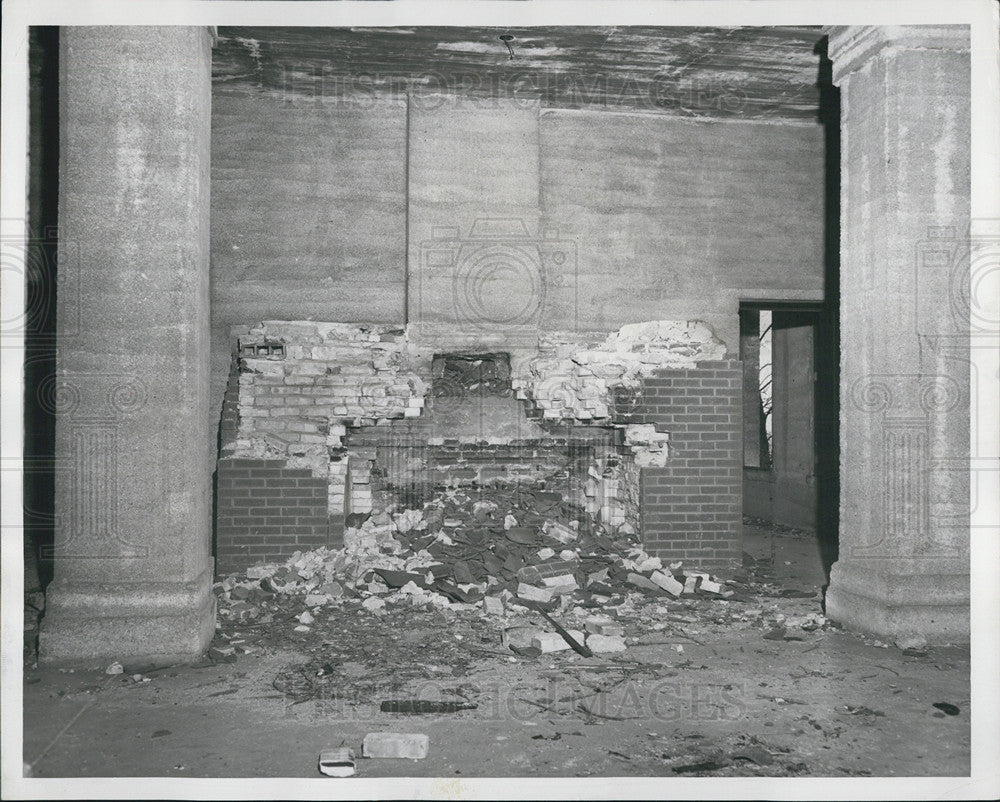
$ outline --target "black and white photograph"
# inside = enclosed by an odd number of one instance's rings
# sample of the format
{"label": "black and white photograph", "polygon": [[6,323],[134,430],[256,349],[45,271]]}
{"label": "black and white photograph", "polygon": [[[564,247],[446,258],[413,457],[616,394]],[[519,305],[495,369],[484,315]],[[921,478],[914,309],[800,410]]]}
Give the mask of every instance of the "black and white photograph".
{"label": "black and white photograph", "polygon": [[4,798],[551,799],[988,799],[1000,796],[1000,150],[1000,2],[466,0],[85,2],[9,0],[3,4],[2,123],[2,777]]}

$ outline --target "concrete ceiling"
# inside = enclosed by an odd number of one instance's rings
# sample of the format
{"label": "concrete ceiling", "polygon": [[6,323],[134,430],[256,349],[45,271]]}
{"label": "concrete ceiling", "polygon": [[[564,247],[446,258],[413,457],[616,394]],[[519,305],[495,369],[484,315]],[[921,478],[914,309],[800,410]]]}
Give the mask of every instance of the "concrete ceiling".
{"label": "concrete ceiling", "polygon": [[[375,28],[221,27],[213,59],[215,91],[251,91],[295,97],[332,98],[353,94],[404,92],[458,94],[475,98],[511,97],[539,99],[544,107],[591,108],[673,114],[690,117],[813,120],[817,117],[819,57],[813,50],[823,35],[818,27],[663,28],[619,27],[458,28],[450,27]],[[513,59],[500,35],[510,35]]]}

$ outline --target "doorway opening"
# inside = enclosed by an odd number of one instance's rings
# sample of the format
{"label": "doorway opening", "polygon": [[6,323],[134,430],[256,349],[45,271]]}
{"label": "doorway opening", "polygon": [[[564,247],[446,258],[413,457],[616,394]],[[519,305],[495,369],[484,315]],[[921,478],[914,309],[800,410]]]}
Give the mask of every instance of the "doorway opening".
{"label": "doorway opening", "polygon": [[[835,551],[836,532],[824,525],[825,511],[836,502],[839,454],[836,449],[838,409],[836,366],[839,358],[824,304],[757,302],[740,305],[740,352],[744,373],[744,491],[743,514],[750,529],[770,532],[772,545],[776,532],[798,540],[799,559],[808,559],[813,573],[821,571],[825,579],[831,563],[831,535]],[[783,547],[771,546],[774,559],[788,560],[790,555],[780,553],[791,545],[780,537]]]}

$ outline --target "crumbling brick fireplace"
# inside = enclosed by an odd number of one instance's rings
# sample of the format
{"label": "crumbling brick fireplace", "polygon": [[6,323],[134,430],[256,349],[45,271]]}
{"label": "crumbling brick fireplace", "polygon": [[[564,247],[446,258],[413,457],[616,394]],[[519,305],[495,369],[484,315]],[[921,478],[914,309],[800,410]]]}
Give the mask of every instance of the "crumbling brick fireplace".
{"label": "crumbling brick fireplace", "polygon": [[412,337],[408,329],[328,323],[271,321],[233,333],[236,346],[223,411],[217,479],[216,556],[219,572],[286,558],[294,552],[343,545],[344,528],[376,510],[417,508],[432,493],[455,487],[467,492],[500,485],[529,485],[581,510],[581,522],[639,536],[651,553],[722,573],[738,564],[740,554],[741,374],[739,362],[724,359],[725,345],[701,322],[650,322],[606,334],[551,333],[539,336],[537,347],[508,352],[472,350],[442,353]]}

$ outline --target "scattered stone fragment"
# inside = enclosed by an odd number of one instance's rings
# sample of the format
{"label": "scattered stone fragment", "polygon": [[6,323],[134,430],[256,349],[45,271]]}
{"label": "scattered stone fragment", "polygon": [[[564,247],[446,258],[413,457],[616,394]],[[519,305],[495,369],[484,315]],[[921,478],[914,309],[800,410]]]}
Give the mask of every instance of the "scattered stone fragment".
{"label": "scattered stone fragment", "polygon": [[586,631],[592,635],[601,635],[613,637],[622,637],[624,634],[624,628],[619,624],[609,617],[602,616],[600,617],[592,617],[587,620],[585,627]]}
{"label": "scattered stone fragment", "polygon": [[648,590],[659,591],[660,587],[648,578],[640,574],[634,573],[629,573],[626,579],[627,583],[639,588]]}
{"label": "scattered stone fragment", "polygon": [[528,626],[518,626],[505,629],[501,636],[501,644],[507,647],[514,647],[523,648],[530,647],[534,638],[544,633],[544,631],[538,627]]}
{"label": "scattered stone fragment", "polygon": [[901,650],[905,650],[909,649],[922,651],[927,649],[927,643],[926,639],[920,636],[912,635],[898,638],[894,643]]}
{"label": "scattered stone fragment", "polygon": [[488,596],[484,598],[483,603],[484,612],[488,615],[497,616],[502,615],[504,611],[504,607],[502,599],[497,596]]}
{"label": "scattered stone fragment", "polygon": [[667,572],[656,570],[650,576],[650,581],[660,588],[673,596],[678,597],[684,592],[684,585]]}
{"label": "scattered stone fragment", "polygon": [[522,599],[546,603],[552,600],[553,593],[550,589],[540,588],[522,582],[518,585],[517,592],[517,596]]}
{"label": "scattered stone fragment", "polygon": [[546,535],[557,540],[562,543],[567,543],[577,539],[578,535],[576,531],[560,522],[554,521],[548,521],[544,527],[544,531]]}
{"label": "scattered stone fragment", "polygon": [[362,601],[362,607],[372,612],[378,613],[384,609],[386,604],[384,600],[376,596],[371,596]]}
{"label": "scattered stone fragment", "polygon": [[[547,653],[563,651],[573,648],[566,640],[559,633],[543,632],[533,637],[530,645],[540,650],[543,654]],[[576,630],[567,630],[568,634],[580,643],[584,642],[584,634]]]}
{"label": "scattered stone fragment", "polygon": [[[572,574],[566,574],[554,577],[546,577],[541,580],[552,595],[562,595],[571,594],[579,588],[575,578]],[[534,599],[537,601],[544,601],[541,599]]]}
{"label": "scattered stone fragment", "polygon": [[120,662],[115,661],[108,666],[105,670],[105,674],[110,675],[118,675],[124,673],[124,668]]}
{"label": "scattered stone fragment", "polygon": [[346,747],[329,750],[320,753],[318,761],[318,770],[324,775],[336,777],[348,777],[354,775],[356,769],[353,750]]}
{"label": "scattered stone fragment", "polygon": [[590,634],[586,640],[586,645],[595,653],[607,653],[625,651],[627,647],[623,637],[598,634]]}
{"label": "scattered stone fragment", "polygon": [[656,571],[662,569],[662,563],[660,557],[648,557],[641,561],[637,566],[637,570],[641,572]]}
{"label": "scattered stone fragment", "polygon": [[397,758],[422,759],[427,757],[429,749],[429,737],[424,734],[382,733],[368,733],[363,740],[363,755],[367,758]]}
{"label": "scattered stone fragment", "polygon": [[252,566],[246,569],[246,579],[259,580],[269,576],[273,573],[275,567],[266,565],[264,566]]}

